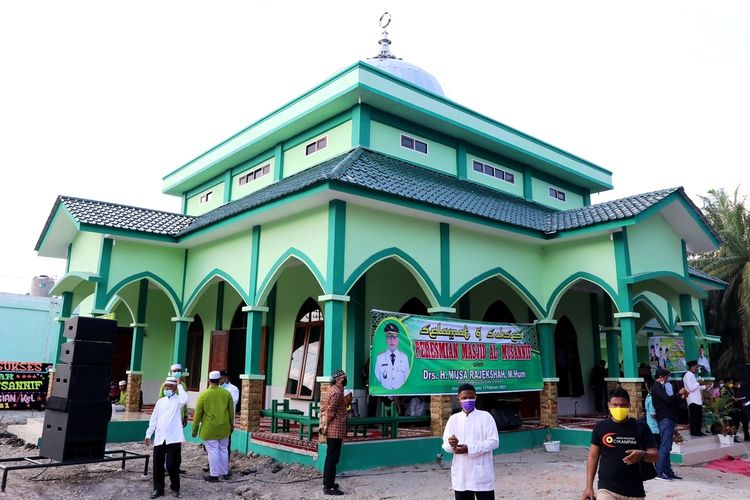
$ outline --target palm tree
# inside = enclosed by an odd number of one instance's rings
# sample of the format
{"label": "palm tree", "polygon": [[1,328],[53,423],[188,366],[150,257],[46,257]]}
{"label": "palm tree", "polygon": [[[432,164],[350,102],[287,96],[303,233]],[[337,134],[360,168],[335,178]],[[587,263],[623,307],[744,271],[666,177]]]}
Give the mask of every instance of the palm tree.
{"label": "palm tree", "polygon": [[722,244],[717,251],[703,254],[691,259],[691,265],[697,268],[720,278],[729,284],[725,291],[712,293],[708,302],[708,315],[707,320],[723,338],[723,351],[717,361],[717,369],[726,373],[732,373],[732,368],[738,364],[750,362],[750,213],[745,205],[746,197],[740,195],[738,187],[731,196],[722,188],[709,191],[707,197],[702,197],[704,214],[722,238]]}

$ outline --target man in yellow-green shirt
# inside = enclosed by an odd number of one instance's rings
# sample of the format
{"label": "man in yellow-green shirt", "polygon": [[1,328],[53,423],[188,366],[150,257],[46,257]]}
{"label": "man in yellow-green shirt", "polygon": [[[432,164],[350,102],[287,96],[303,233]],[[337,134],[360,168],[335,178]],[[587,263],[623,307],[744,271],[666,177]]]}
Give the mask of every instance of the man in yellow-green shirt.
{"label": "man in yellow-green shirt", "polygon": [[229,470],[228,463],[228,440],[233,428],[234,418],[234,405],[230,392],[218,386],[221,376],[219,371],[211,371],[208,376],[209,387],[201,392],[197,400],[193,423],[192,437],[196,437],[200,434],[208,453],[209,469],[209,474],[203,477],[206,481],[216,482],[221,477],[228,479]]}

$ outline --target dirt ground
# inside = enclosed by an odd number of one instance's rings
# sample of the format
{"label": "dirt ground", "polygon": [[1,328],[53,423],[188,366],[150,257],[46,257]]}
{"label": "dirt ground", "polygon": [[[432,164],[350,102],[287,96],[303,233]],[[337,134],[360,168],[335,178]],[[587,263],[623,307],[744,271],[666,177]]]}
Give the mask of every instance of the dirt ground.
{"label": "dirt ground", "polygon": [[[300,466],[280,464],[266,457],[233,455],[231,463],[233,479],[210,484],[202,479],[202,468],[206,462],[205,454],[199,444],[183,444],[183,467],[187,472],[182,478],[182,498],[235,498],[273,500],[316,499],[329,498],[322,495],[322,478],[318,471]],[[132,461],[122,471],[117,463],[42,469],[10,473],[5,494],[0,492],[0,499],[113,499],[148,498],[153,488],[151,475],[143,477],[143,461]],[[496,497],[510,499],[579,499],[583,486],[586,449],[563,446],[560,453],[546,453],[542,448],[495,456]],[[350,472],[339,475],[338,481],[347,498],[366,499],[451,499],[449,464],[429,464]],[[750,477],[722,473],[698,466],[685,467],[675,466],[676,473],[684,477],[683,481],[666,482],[653,480],[645,483],[648,498],[671,499],[746,499],[750,490]],[[0,423],[0,457],[15,457],[33,454],[37,451],[4,432],[7,422]],[[130,443],[120,448],[143,453],[151,453],[142,443]]]}

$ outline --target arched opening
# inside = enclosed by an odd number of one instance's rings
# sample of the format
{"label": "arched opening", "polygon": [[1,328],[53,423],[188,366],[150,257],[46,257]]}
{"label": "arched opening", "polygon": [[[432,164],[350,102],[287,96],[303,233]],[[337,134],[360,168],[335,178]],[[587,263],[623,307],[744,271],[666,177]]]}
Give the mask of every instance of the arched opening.
{"label": "arched opening", "polygon": [[301,307],[296,318],[292,349],[292,354],[287,379],[285,393],[287,397],[298,399],[312,399],[317,397],[319,391],[315,380],[321,373],[321,367],[324,323],[322,311],[317,303],[312,298],[308,298]]}
{"label": "arched opening", "polygon": [[515,317],[506,304],[500,300],[495,300],[487,309],[483,317],[482,321],[496,323],[516,323]]}
{"label": "arched opening", "polygon": [[567,316],[562,316],[558,321],[554,332],[556,373],[559,379],[558,388],[558,397],[577,397],[584,394],[583,382],[577,336],[574,326]]}
{"label": "arched opening", "polygon": [[429,314],[426,306],[421,300],[416,297],[412,297],[403,304],[399,310],[399,312],[404,313],[425,316]]}
{"label": "arched opening", "polygon": [[203,323],[199,315],[196,315],[188,330],[188,334],[186,360],[186,369],[189,374],[187,383],[189,391],[199,391],[200,389],[203,342],[204,328]]}

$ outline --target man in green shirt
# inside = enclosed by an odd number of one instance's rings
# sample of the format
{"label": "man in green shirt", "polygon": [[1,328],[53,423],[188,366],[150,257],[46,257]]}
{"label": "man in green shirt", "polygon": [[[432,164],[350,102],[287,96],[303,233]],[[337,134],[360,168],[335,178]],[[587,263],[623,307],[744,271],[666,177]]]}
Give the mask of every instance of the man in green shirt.
{"label": "man in green shirt", "polygon": [[127,381],[122,379],[119,383],[120,395],[117,404],[120,405],[125,406],[126,402],[127,394]]}
{"label": "man in green shirt", "polygon": [[234,418],[234,407],[232,398],[230,393],[218,385],[221,376],[219,371],[210,371],[208,379],[209,387],[201,392],[197,400],[193,423],[192,437],[198,436],[200,428],[200,436],[208,453],[209,469],[209,474],[203,477],[206,481],[216,482],[221,477],[228,479],[229,470],[228,465],[228,440],[233,428]]}

